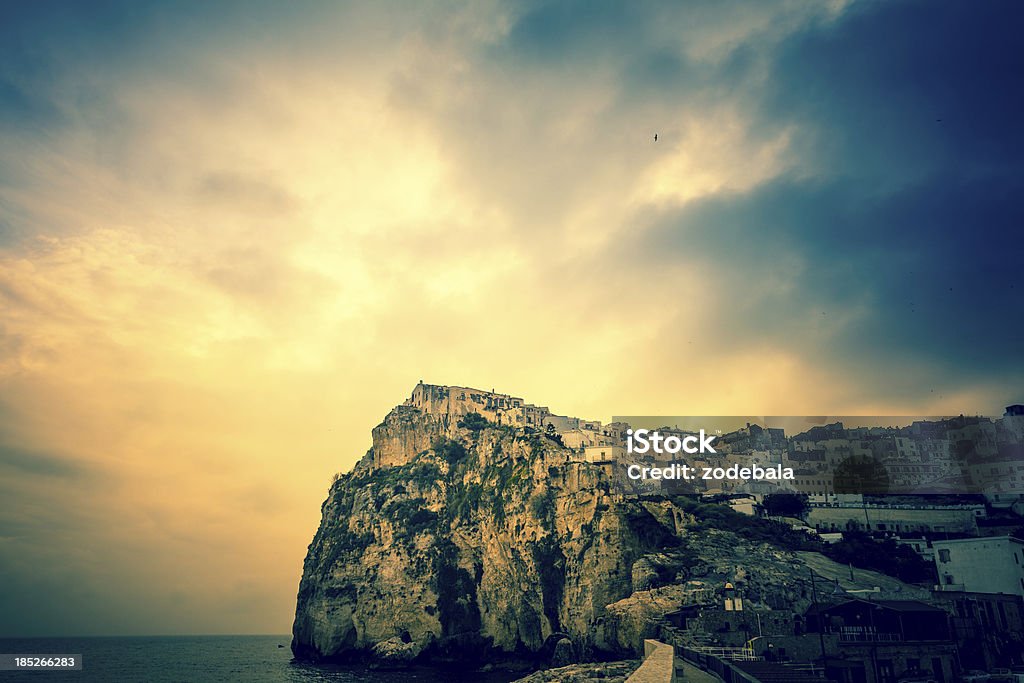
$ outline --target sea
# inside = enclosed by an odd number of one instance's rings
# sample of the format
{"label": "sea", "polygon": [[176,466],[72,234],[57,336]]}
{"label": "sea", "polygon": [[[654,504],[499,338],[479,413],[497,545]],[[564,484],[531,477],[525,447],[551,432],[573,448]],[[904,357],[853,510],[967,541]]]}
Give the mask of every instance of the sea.
{"label": "sea", "polygon": [[48,638],[0,639],[0,654],[74,654],[82,656],[82,670],[54,672],[34,671],[0,671],[0,681],[95,683],[172,683],[240,682],[249,683],[382,683],[391,681],[417,683],[507,683],[527,674],[496,671],[483,673],[472,668],[438,669],[423,667],[399,670],[374,669],[365,665],[317,665],[294,661],[289,646],[291,636],[206,636]]}

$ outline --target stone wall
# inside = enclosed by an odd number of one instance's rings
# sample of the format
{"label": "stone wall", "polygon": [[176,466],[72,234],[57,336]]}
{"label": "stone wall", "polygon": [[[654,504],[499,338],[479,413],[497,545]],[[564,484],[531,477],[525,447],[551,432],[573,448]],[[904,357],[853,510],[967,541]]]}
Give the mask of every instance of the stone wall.
{"label": "stone wall", "polygon": [[949,533],[960,533],[977,534],[977,525],[975,512],[968,508],[943,509],[939,508],[885,508],[868,506],[866,510],[862,507],[813,507],[807,515],[807,523],[820,531],[844,531],[849,525],[862,530],[867,522],[871,531]]}
{"label": "stone wall", "polygon": [[675,669],[674,648],[658,641],[649,639],[644,641],[644,660],[641,666],[627,679],[627,683],[676,683]]}

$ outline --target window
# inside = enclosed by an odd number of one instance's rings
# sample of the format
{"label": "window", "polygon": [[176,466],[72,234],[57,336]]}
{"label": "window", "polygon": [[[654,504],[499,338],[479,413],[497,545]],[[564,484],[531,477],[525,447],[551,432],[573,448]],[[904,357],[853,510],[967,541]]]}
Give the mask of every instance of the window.
{"label": "window", "polygon": [[949,549],[939,549],[939,558],[940,562],[944,563],[948,563],[950,560],[950,553]]}

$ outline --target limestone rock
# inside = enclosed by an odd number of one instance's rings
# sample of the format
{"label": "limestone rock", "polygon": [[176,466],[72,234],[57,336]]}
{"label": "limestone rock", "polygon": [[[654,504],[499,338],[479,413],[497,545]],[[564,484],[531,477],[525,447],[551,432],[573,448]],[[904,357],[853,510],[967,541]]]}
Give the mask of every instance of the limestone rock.
{"label": "limestone rock", "polygon": [[653,588],[658,578],[658,574],[651,562],[645,558],[642,558],[635,563],[631,569],[631,577],[632,587],[634,591],[641,591]]}
{"label": "limestone rock", "polygon": [[412,661],[419,653],[421,649],[416,643],[403,641],[401,638],[396,636],[377,643],[373,646],[372,653],[375,658],[388,663],[407,663]]}
{"label": "limestone rock", "polygon": [[682,605],[715,599],[726,582],[733,583],[749,604],[804,609],[811,597],[807,560],[772,546],[741,541],[736,534],[705,527],[680,500],[622,498],[599,467],[583,461],[557,440],[529,427],[429,414],[408,403],[393,410],[373,432],[374,449],[354,469],[334,482],[322,507],[322,521],[308,549],[298,593],[292,647],[297,657],[344,659],[369,657],[394,662],[433,659],[492,661],[507,656],[546,652],[577,662],[611,654],[632,658],[642,653],[643,639],[654,635],[661,617]]}
{"label": "limestone rock", "polygon": [[587,664],[577,664],[536,672],[518,680],[513,683],[623,683],[641,664],[641,660],[626,660],[622,661]]}
{"label": "limestone rock", "polygon": [[576,658],[572,641],[568,638],[560,638],[555,645],[551,660],[552,667],[561,667],[575,662]]}

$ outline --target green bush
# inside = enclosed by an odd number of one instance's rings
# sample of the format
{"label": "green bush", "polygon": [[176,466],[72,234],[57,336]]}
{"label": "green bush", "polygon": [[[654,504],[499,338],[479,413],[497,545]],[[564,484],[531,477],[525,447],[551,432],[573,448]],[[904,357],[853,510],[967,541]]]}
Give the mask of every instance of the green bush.
{"label": "green bush", "polygon": [[695,517],[694,530],[699,531],[714,529],[731,532],[742,538],[761,543],[768,543],[787,550],[820,550],[822,544],[801,531],[794,530],[784,523],[753,517],[739,513],[725,505],[701,503],[689,497],[677,496],[672,500],[681,508]]}
{"label": "green bush", "polygon": [[383,507],[382,514],[391,520],[395,526],[407,536],[411,537],[436,527],[439,517],[438,513],[431,511],[424,506],[425,501],[421,498],[414,499],[394,500]]}
{"label": "green bush", "polygon": [[637,506],[625,511],[625,523],[642,547],[653,549],[675,548],[681,544],[680,539],[671,531],[663,525],[645,508],[641,506]]}
{"label": "green bush", "polygon": [[909,583],[934,583],[935,577],[934,566],[924,560],[913,550],[890,539],[878,540],[861,531],[848,531],[843,533],[843,539],[836,543],[825,546],[821,553],[839,563],[852,565],[859,568],[881,572]]}
{"label": "green bush", "polygon": [[349,581],[341,585],[327,587],[324,591],[324,596],[329,599],[339,599],[348,603],[352,603],[356,601],[358,591],[355,585]]}
{"label": "green bush", "polygon": [[345,528],[341,528],[330,534],[322,565],[325,570],[329,572],[343,557],[360,554],[374,542],[375,538],[372,532],[353,532]]}
{"label": "green bush", "polygon": [[469,484],[461,484],[454,486],[450,489],[448,504],[449,510],[453,518],[459,518],[468,519],[471,515],[473,511],[477,509],[483,494],[483,489],[482,485],[475,483]]}
{"label": "green bush", "polygon": [[464,459],[468,452],[461,442],[449,439],[443,439],[434,443],[432,448],[437,455],[442,458],[448,463],[450,467],[453,467]]}
{"label": "green bush", "polygon": [[808,499],[807,494],[799,493],[780,492],[770,494],[764,497],[762,505],[766,513],[770,516],[779,516],[801,518],[805,515],[809,508]]}
{"label": "green bush", "polygon": [[464,428],[476,432],[480,431],[492,425],[492,423],[478,413],[472,411],[459,420],[458,425],[460,428]]}
{"label": "green bush", "polygon": [[554,497],[551,489],[546,488],[536,493],[530,500],[529,508],[533,516],[539,521],[544,522],[548,521],[554,512]]}
{"label": "green bush", "polygon": [[[353,485],[358,486],[378,485],[381,490],[393,491],[395,486],[403,486],[410,481],[425,487],[435,484],[441,479],[441,470],[435,462],[425,461],[417,459],[412,462],[397,466],[371,470],[366,471],[355,476],[350,480]],[[421,454],[418,458],[422,458],[424,454]]]}

